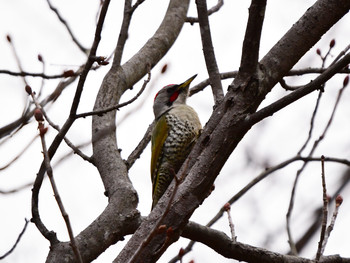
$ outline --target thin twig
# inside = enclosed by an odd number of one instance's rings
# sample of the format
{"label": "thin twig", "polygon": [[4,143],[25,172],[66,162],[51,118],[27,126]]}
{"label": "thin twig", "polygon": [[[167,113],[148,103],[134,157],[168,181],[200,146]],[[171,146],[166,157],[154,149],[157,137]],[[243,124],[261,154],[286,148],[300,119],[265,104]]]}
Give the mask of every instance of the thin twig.
{"label": "thin twig", "polygon": [[[38,101],[35,94],[32,91],[30,87],[31,86],[26,86],[26,89],[28,93],[30,93],[31,96],[36,107],[40,109],[45,118],[45,119],[49,124],[52,127],[59,132],[60,132],[60,130],[59,126],[52,122],[52,121],[48,116],[46,112],[42,106]],[[93,162],[92,158],[87,156],[67,138],[64,135],[64,140],[68,146],[72,149],[75,154],[77,154],[83,159],[91,163],[93,163]],[[35,115],[35,110],[34,113]]]}
{"label": "thin twig", "polygon": [[[189,92],[189,96],[191,96],[203,90],[208,86],[210,85],[210,80],[209,78],[205,80],[192,87]],[[234,78],[237,76],[238,72],[239,71],[230,71],[232,72],[227,72],[221,73],[219,74],[221,79],[223,80],[224,79]]]}
{"label": "thin twig", "polygon": [[[223,6],[224,2],[223,0],[218,0],[217,4],[211,8],[207,10],[208,16],[212,15],[214,13],[219,11],[222,6]],[[186,22],[190,23],[192,25],[199,22],[199,19],[196,17],[187,17],[185,21]]]}
{"label": "thin twig", "polygon": [[44,156],[44,160],[48,177],[50,181],[54,194],[54,196],[61,212],[61,213],[66,225],[70,240],[71,246],[77,261],[80,263],[83,263],[82,257],[76,244],[71,224],[69,218],[69,216],[65,209],[57,188],[54,178],[53,173],[52,167],[51,167],[49,155],[47,150],[45,138],[45,134],[48,128],[44,128],[44,124],[39,122],[39,129],[42,146]]}
{"label": "thin twig", "polygon": [[301,155],[302,152],[306,147],[311,139],[314,126],[314,123],[315,119],[318,109],[321,99],[323,92],[321,91],[319,91],[317,101],[316,99],[316,104],[313,111],[312,116],[310,120],[310,126],[307,139],[306,140],[298,152],[297,155]]}
{"label": "thin twig", "polygon": [[[330,55],[331,51],[333,48],[335,44],[335,39],[331,40],[328,51],[327,51],[326,55],[322,56],[320,49],[317,49],[316,52],[317,54],[320,58],[322,62],[321,65],[321,69],[324,69],[325,67],[326,61],[327,59]],[[281,79],[280,84],[285,90],[289,90],[291,91],[296,90],[306,85],[292,86],[291,86],[286,83],[284,79]],[[323,92],[324,90],[324,85],[325,84],[321,85],[319,89]],[[333,65],[336,61],[335,59],[331,65]]]}
{"label": "thin twig", "polygon": [[[89,157],[82,153],[80,149],[88,146],[91,144],[91,140],[84,143],[82,143],[78,145],[70,145],[66,144],[71,148],[71,151],[67,152],[65,155],[61,156],[60,157],[54,164],[53,167],[57,167],[60,164],[65,160],[69,158],[72,154],[77,154],[85,160],[93,164],[94,166],[94,159],[91,157]],[[67,143],[67,141],[65,142]],[[79,154],[78,152],[79,150]],[[84,156],[86,157],[83,157]]]}
{"label": "thin twig", "polygon": [[[21,73],[22,71],[23,73],[23,68],[20,60],[16,49],[13,43],[13,41],[11,37],[12,36],[7,35],[7,39],[10,45],[14,56],[18,67]],[[22,76],[22,79],[24,83],[24,85],[28,85],[27,80],[26,82],[25,76]]]}
{"label": "thin twig", "polygon": [[22,190],[32,186],[33,184],[33,182],[29,183],[27,183],[21,186],[8,190],[1,190],[0,188],[0,194],[11,194],[16,193]]}
{"label": "thin twig", "polygon": [[[294,241],[293,241],[290,229],[290,220],[292,211],[294,206],[295,192],[298,181],[301,174],[305,168],[307,164],[308,163],[304,163],[301,168],[297,171],[295,179],[292,190],[291,195],[290,201],[287,214],[286,215],[286,225],[289,241],[289,243],[291,247],[291,251],[295,256],[297,252]],[[343,86],[339,91],[330,117],[322,133],[317,140],[315,140],[313,145],[307,157],[311,157],[321,141],[324,139],[332,123],[338,105],[343,92],[346,87],[348,83],[348,81],[346,83],[346,79],[348,80],[348,75],[343,82]]]}
{"label": "thin twig", "polygon": [[137,0],[136,2],[132,7],[130,11],[130,12],[134,12],[138,6],[142,4],[145,0]]}
{"label": "thin twig", "polygon": [[333,61],[331,64],[332,65],[336,63],[339,59],[347,53],[350,48],[350,44],[344,48]]}
{"label": "thin twig", "polygon": [[323,198],[323,212],[321,230],[320,235],[320,239],[318,245],[318,247],[315,260],[318,263],[322,255],[322,249],[325,236],[326,229],[327,225],[328,213],[328,200],[326,184],[325,175],[324,160],[324,156],[321,156],[321,176],[322,180]]}
{"label": "thin twig", "polygon": [[[43,56],[39,54],[38,57],[37,56],[39,62],[41,62],[42,66],[42,71],[43,75],[45,73],[46,65],[45,60],[44,62]],[[39,91],[37,95],[37,96],[39,100],[42,94],[43,89],[45,84],[45,80],[43,77],[41,80],[41,85]]]}
{"label": "thin twig", "polygon": [[[30,118],[33,116],[34,110],[32,109],[27,108],[26,112],[19,118],[11,123],[0,128],[0,139],[8,135],[12,135],[29,123]],[[67,87],[74,82],[77,77],[77,75],[70,77],[66,80],[65,81],[61,81],[57,86],[54,91],[45,98],[41,100],[40,105],[42,105],[42,107],[46,106],[49,102],[53,102],[54,101],[61,95],[63,90]],[[80,68],[81,69],[77,70],[77,74],[81,73],[82,69]],[[14,132],[12,131],[17,130]]]}
{"label": "thin twig", "polygon": [[233,223],[232,218],[230,213],[231,207],[229,203],[226,203],[223,208],[224,208],[227,213],[229,225],[231,232],[232,243],[233,242],[237,242],[237,238],[235,234],[234,224]]}
{"label": "thin twig", "polygon": [[[72,149],[73,153],[74,153],[81,157],[82,159],[91,163],[93,163],[93,159],[90,157],[84,154],[79,148],[80,147],[75,146],[66,136],[64,136],[64,140],[67,145]],[[48,116],[44,110],[43,108],[42,111],[42,112],[46,120],[49,124],[52,127],[59,132],[60,132],[60,130],[59,126],[52,122],[52,121]]]}
{"label": "thin twig", "polygon": [[[315,209],[314,217],[314,221],[310,225],[303,235],[299,239],[296,243],[297,250],[301,252],[302,249],[306,247],[306,245],[311,239],[316,232],[320,229],[322,214],[322,207]],[[341,192],[350,182],[350,169],[346,169],[348,170],[345,170],[341,179],[339,185],[332,196],[329,202],[329,203],[335,200],[336,198]],[[328,158],[325,158],[325,162],[326,160]]]}
{"label": "thin twig", "polygon": [[[26,90],[31,96],[36,106],[36,110],[34,112],[34,116],[38,124],[38,128],[41,141],[44,158],[44,162],[46,169],[47,174],[51,184],[54,194],[55,198],[65,222],[70,239],[72,249],[74,254],[76,258],[79,263],[83,263],[83,261],[78,248],[77,247],[75,241],[71,224],[69,218],[69,216],[65,209],[57,188],[53,174],[53,170],[50,161],[50,159],[46,144],[45,135],[48,129],[48,128],[44,126],[44,115],[43,110],[41,106],[37,100],[34,94],[29,86],[26,86]],[[55,126],[54,124],[50,126]]]}
{"label": "thin twig", "polygon": [[78,47],[82,52],[86,54],[88,51],[88,49],[82,46],[82,45],[77,39],[73,33],[66,20],[62,17],[57,8],[56,8],[52,5],[50,0],[47,0],[47,2],[50,8],[57,16],[57,17],[59,20],[65,27],[71,37],[73,41]]}
{"label": "thin twig", "polygon": [[339,208],[343,201],[343,199],[339,194],[336,198],[335,202],[336,202],[335,208],[332,216],[330,225],[327,228],[323,242],[321,250],[321,255],[322,255],[324,251],[327,244],[328,240],[330,236],[330,234],[334,227],[336,219],[338,214]]}
{"label": "thin twig", "polygon": [[154,122],[151,123],[153,124],[150,124],[147,130],[144,135],[144,136],[135,149],[134,149],[125,162],[126,162],[127,168],[130,169],[134,163],[140,156],[150,141],[151,139],[151,134],[154,126]]}
{"label": "thin twig", "polygon": [[[327,69],[328,68],[317,68],[307,67],[309,68],[297,69],[293,69],[289,71],[286,75],[287,76],[298,76],[308,74],[320,74],[324,73]],[[348,74],[350,73],[350,69],[348,68],[345,68],[341,69],[336,73],[341,74]],[[336,63],[333,63],[329,66],[331,66]]]}
{"label": "thin twig", "polygon": [[18,236],[16,241],[10,250],[5,253],[4,255],[0,256],[0,260],[4,259],[5,258],[12,253],[18,244],[19,244],[20,240],[24,233],[28,225],[29,222],[30,221],[25,218],[25,224],[22,230]]}
{"label": "thin twig", "polygon": [[34,136],[22,150],[11,160],[6,164],[4,166],[0,167],[0,171],[5,170],[7,168],[20,158],[26,151],[31,146],[38,136],[37,134],[36,136]]}
{"label": "thin twig", "polygon": [[[17,63],[18,68],[20,72],[23,72],[23,69],[21,61],[18,55],[18,53],[12,39],[10,35],[7,35],[7,39],[11,47],[13,55],[14,55],[16,63]],[[29,100],[25,99],[24,107],[22,112],[22,116],[26,114],[29,111],[30,105],[28,105],[28,101]],[[25,77],[26,76],[22,76],[21,80],[22,79],[24,83],[24,85],[28,85],[28,83]]]}
{"label": "thin twig", "polygon": [[119,109],[128,105],[135,101],[138,97],[142,94],[151,78],[151,73],[152,72],[148,71],[148,77],[144,82],[139,92],[131,99],[123,103],[118,104],[107,108],[105,109],[94,111],[78,114],[77,113],[76,118],[84,118],[88,116],[96,115],[100,116],[108,112]]}
{"label": "thin twig", "polygon": [[215,56],[214,49],[211,36],[209,20],[208,17],[206,0],[196,0],[197,11],[198,15],[203,51],[204,56],[206,64],[206,66],[209,76],[215,103],[216,106],[223,100],[224,96],[223,89],[220,76],[218,67]]}
{"label": "thin twig", "polygon": [[[43,73],[35,73],[23,71],[19,72],[15,72],[8,70],[2,70],[4,69],[0,70],[0,74],[5,74],[13,76],[19,76],[26,77],[24,76],[35,77],[39,77],[45,79],[54,79],[63,78],[67,77],[67,73],[65,72],[60,74],[52,75],[47,75]],[[73,73],[73,75],[77,75],[77,73]]]}

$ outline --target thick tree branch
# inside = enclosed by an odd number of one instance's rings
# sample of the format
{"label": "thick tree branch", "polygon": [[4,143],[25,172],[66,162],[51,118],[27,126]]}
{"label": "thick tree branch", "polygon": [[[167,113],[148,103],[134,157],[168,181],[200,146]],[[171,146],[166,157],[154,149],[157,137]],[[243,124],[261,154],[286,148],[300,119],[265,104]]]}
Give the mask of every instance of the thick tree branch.
{"label": "thick tree branch", "polygon": [[[299,76],[309,74],[320,74],[326,71],[326,69],[322,68],[318,68],[311,67],[307,68],[290,70],[286,75],[287,76]],[[209,85],[210,85],[210,79],[208,78],[199,83],[191,88],[189,94],[191,96],[203,90]],[[235,78],[237,76],[238,72],[239,71],[228,71],[230,72],[226,72],[220,73],[220,78],[223,79]],[[348,74],[350,73],[350,69],[349,68],[345,68],[337,72],[339,74]]]}
{"label": "thick tree branch", "polygon": [[349,0],[343,0],[339,1],[331,0],[319,0],[311,7],[305,13],[265,56],[260,62],[263,68],[267,69],[265,82],[273,84],[271,89],[299,60],[320,38],[328,30],[343,16],[349,11]]}
{"label": "thick tree branch", "polygon": [[265,12],[266,0],[252,0],[251,5],[249,9],[249,16],[246,30],[243,44],[241,60],[240,69],[241,73],[252,74],[256,74],[257,70],[259,55],[261,34]]}
{"label": "thick tree branch", "polygon": [[[305,258],[287,255],[269,251],[265,249],[252,246],[238,242],[232,242],[232,239],[222,232],[191,222],[190,221],[184,229],[182,236],[202,243],[206,245],[225,257],[251,263],[279,263],[283,262],[294,263],[313,263],[314,260]],[[320,262],[325,263],[341,263],[350,262],[350,258],[343,258],[338,255],[334,255],[330,256],[326,256],[321,258]]]}
{"label": "thick tree branch", "polygon": [[128,32],[133,11],[132,8],[132,1],[130,0],[126,0],[124,6],[124,13],[123,20],[116,47],[114,54],[113,65],[114,67],[119,66],[122,58],[123,52],[127,38],[128,38]]}
{"label": "thick tree branch", "polygon": [[325,72],[320,75],[314,80],[308,84],[303,87],[296,90],[290,94],[265,107],[252,115],[247,117],[246,122],[252,122],[256,123],[269,116],[271,116],[276,112],[289,105],[297,100],[314,91],[318,89],[327,81],[341,70],[350,63],[350,53],[349,53],[336,63],[329,67]]}

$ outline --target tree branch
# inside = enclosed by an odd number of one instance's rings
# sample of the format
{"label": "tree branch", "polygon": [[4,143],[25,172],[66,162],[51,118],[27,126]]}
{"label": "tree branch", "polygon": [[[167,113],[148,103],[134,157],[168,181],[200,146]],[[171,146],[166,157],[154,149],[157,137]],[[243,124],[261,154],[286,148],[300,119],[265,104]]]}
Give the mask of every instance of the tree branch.
{"label": "tree branch", "polygon": [[126,41],[128,37],[128,32],[133,11],[132,6],[132,1],[130,0],[126,0],[124,6],[124,14],[121,28],[118,39],[116,48],[114,53],[113,66],[115,67],[120,66],[121,61]]}
{"label": "tree branch", "polygon": [[240,71],[249,74],[253,75],[257,73],[257,69],[259,56],[260,42],[263,23],[265,12],[266,4],[266,0],[252,0],[251,5],[249,9],[249,16],[247,26],[243,43],[242,54],[241,58]]}
{"label": "tree branch", "polygon": [[[35,77],[39,77],[45,79],[53,79],[69,77],[66,75],[68,74],[67,72],[63,72],[62,74],[51,75],[47,75],[43,73],[34,73],[22,71],[20,72],[15,72],[8,70],[0,70],[0,74],[5,74],[13,76],[22,76],[22,77],[26,76]],[[73,72],[73,75],[77,75],[78,74]],[[71,75],[72,74],[68,75],[71,76]]]}
{"label": "tree branch", "polygon": [[[29,121],[33,115],[34,111],[27,107],[27,111],[20,117],[16,120],[11,123],[0,128],[0,139],[6,136],[11,134],[14,130],[19,129],[29,123]],[[78,74],[80,74],[81,73],[81,69],[77,70],[77,75],[68,78],[68,79],[59,83],[54,91],[40,102],[40,106],[44,107],[50,102],[54,101],[60,96],[64,89],[74,82],[76,79]]]}
{"label": "tree branch", "polygon": [[[213,13],[218,12],[221,8],[223,6],[224,2],[223,0],[218,0],[217,4],[208,10],[207,11],[208,16],[212,15]],[[199,18],[193,17],[187,17],[185,22],[189,22],[192,26],[195,23],[199,22]]]}
{"label": "tree branch", "polygon": [[[278,263],[282,262],[295,263],[313,263],[314,260],[305,258],[287,255],[269,251],[265,249],[256,247],[238,242],[232,242],[232,239],[228,237],[225,233],[191,222],[190,221],[184,229],[182,236],[202,243],[206,245],[225,257],[251,263]],[[341,263],[350,262],[350,258],[343,258],[337,255],[336,255],[322,257],[320,262],[325,263]]]}
{"label": "tree branch", "polygon": [[128,169],[130,169],[136,160],[137,159],[138,159],[143,151],[151,140],[151,133],[153,129],[154,125],[154,122],[152,122],[149,126],[142,139],[137,146],[129,156],[126,161],[126,162]]}
{"label": "tree branch", "polygon": [[257,112],[252,114],[247,118],[247,122],[252,122],[256,123],[269,116],[271,116],[276,112],[289,105],[297,100],[314,91],[320,88],[321,85],[323,84],[336,74],[340,70],[350,63],[350,53],[349,53],[343,57],[343,58],[333,65],[328,68],[325,72],[320,75],[313,81],[303,87],[296,90],[290,94],[265,107]]}
{"label": "tree branch", "polygon": [[140,90],[134,97],[127,101],[126,102],[115,105],[112,106],[106,109],[99,110],[95,111],[78,114],[77,113],[76,118],[84,118],[88,116],[97,115],[102,115],[108,112],[115,110],[117,110],[130,104],[133,102],[142,94],[146,87],[149,81],[150,81],[151,75],[150,70],[148,73],[148,77],[144,82]]}
{"label": "tree branch", "polygon": [[50,181],[56,201],[60,210],[62,216],[65,222],[70,240],[70,243],[75,256],[75,258],[79,263],[83,263],[79,249],[77,248],[73,233],[72,227],[70,221],[69,216],[65,209],[56,184],[53,174],[53,170],[50,161],[49,155],[47,149],[45,137],[45,134],[47,130],[47,126],[45,129],[43,122],[39,120],[37,120],[39,125],[39,127],[38,127],[40,135],[44,158],[44,161],[47,172],[48,177]]}
{"label": "tree branch", "polygon": [[57,8],[56,8],[52,5],[50,0],[47,0],[47,2],[50,8],[57,16],[57,17],[62,24],[64,25],[67,30],[73,41],[78,47],[82,52],[86,54],[88,51],[88,49],[87,49],[81,45],[81,44],[77,39],[70,28],[66,20],[62,17]]}
{"label": "tree branch", "polygon": [[207,10],[206,0],[196,0],[196,4],[197,8],[199,22],[201,38],[202,42],[204,56],[209,77],[212,88],[212,90],[214,97],[215,105],[221,102],[224,96],[223,89],[219,72],[215,56],[214,49],[212,42],[209,22]]}
{"label": "tree branch", "polygon": [[10,250],[5,253],[4,254],[0,256],[0,260],[4,259],[5,258],[13,252],[16,247],[19,243],[21,238],[25,232],[27,228],[29,222],[26,218],[25,220],[25,224],[22,230],[18,236],[16,241]]}

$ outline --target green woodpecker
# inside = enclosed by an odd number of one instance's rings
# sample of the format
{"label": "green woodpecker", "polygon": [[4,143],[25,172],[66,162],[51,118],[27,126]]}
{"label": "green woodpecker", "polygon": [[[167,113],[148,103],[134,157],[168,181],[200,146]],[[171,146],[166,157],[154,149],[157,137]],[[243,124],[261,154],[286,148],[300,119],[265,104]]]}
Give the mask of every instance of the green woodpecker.
{"label": "green woodpecker", "polygon": [[155,125],[152,134],[152,148],[151,167],[152,191],[152,199],[153,197],[152,210],[158,201],[165,192],[167,188],[187,157],[200,133],[201,128],[201,124],[197,114],[192,107],[186,105],[186,101],[188,94],[190,84],[196,76],[195,75],[179,85],[168,85],[161,89],[156,95],[154,101],[153,109],[155,117]]}

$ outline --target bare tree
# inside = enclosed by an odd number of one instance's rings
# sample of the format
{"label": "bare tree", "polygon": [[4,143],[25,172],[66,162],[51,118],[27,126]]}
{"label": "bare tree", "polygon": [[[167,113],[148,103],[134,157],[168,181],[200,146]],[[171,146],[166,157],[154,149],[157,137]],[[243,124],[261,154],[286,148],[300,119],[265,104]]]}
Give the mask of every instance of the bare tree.
{"label": "bare tree", "polygon": [[[350,0],[317,0],[269,51],[261,57],[260,44],[267,0],[251,0],[245,33],[239,70],[230,72],[220,72],[214,49],[209,16],[226,8],[221,0],[210,9],[205,0],[195,0],[198,17],[187,17],[190,1],[170,0],[167,10],[156,32],[130,59],[122,63],[134,11],[141,11],[143,0],[133,1],[125,0],[123,17],[117,43],[112,58],[102,57],[97,53],[103,27],[111,0],[101,1],[93,43],[89,50],[80,43],[59,11],[48,1],[49,7],[66,28],[72,39],[82,53],[86,55],[86,62],[76,70],[67,70],[60,74],[35,73],[24,71],[18,58],[19,72],[3,69],[0,73],[24,79],[23,89],[30,98],[20,118],[0,128],[0,138],[6,142],[30,122],[37,122],[44,158],[32,186],[32,221],[40,232],[50,243],[50,250],[46,262],[91,262],[112,245],[131,235],[130,240],[112,262],[156,262],[170,246],[182,236],[191,240],[187,248],[181,250],[172,261],[179,260],[192,249],[194,242],[200,242],[225,257],[248,262],[333,262],[350,262],[350,259],[338,255],[324,256],[325,247],[336,220],[343,197],[337,196],[349,181],[348,171],[344,172],[343,179],[337,183],[338,189],[332,194],[327,193],[325,163],[331,162],[349,166],[349,159],[330,156],[314,156],[315,151],[321,141],[325,138],[349,80],[348,76],[350,59],[349,44],[339,55],[331,57],[331,52],[335,45],[335,39],[330,42],[328,52],[324,56],[319,49],[316,55],[321,58],[322,66],[317,68],[292,69],[297,63],[350,9]],[[140,156],[150,140],[151,124],[145,132],[144,137],[126,160],[122,159],[117,138],[118,110],[133,103],[147,87],[151,78],[152,70],[172,47],[180,34],[185,23],[199,23],[203,54],[209,77],[191,89],[191,96],[206,88],[211,88],[214,104],[212,113],[192,151],[159,203],[146,217],[142,217],[138,209],[138,194],[129,178],[129,170]],[[264,164],[265,169],[261,173],[223,205],[209,223],[205,226],[189,220],[193,213],[214,190],[214,182],[230,156],[252,127],[290,105],[294,104],[309,94],[319,92],[311,119],[307,139],[300,149],[290,158],[273,166]],[[303,164],[296,173],[286,216],[286,225],[291,253],[283,254],[237,241],[229,207],[269,175],[297,161]],[[98,170],[108,201],[107,208],[91,223],[76,236],[59,192],[51,161],[64,142],[82,158]],[[314,221],[299,240],[294,241],[290,225],[298,179],[308,163],[319,162],[322,179],[319,188],[323,190],[323,204],[316,213]],[[60,241],[55,233],[43,221],[39,207],[39,195],[46,173],[66,226],[70,241],[66,242]],[[318,139],[312,144],[311,138],[315,128],[315,121],[322,95],[327,88],[326,84],[333,76],[343,74],[344,82],[339,84],[340,88],[330,116]],[[92,112],[77,113],[91,70],[100,70],[110,62],[111,66],[102,81]],[[92,116],[91,142],[93,151],[92,156],[88,156],[76,145],[67,138],[67,134],[78,119]],[[68,116],[61,128],[51,121],[46,111],[76,79],[77,83]],[[30,76],[44,80],[62,79],[53,92],[43,99],[41,92],[34,92],[25,79]],[[321,228],[319,244],[315,259],[308,259],[297,255]],[[305,85],[293,86],[287,84],[285,78],[289,76],[305,75],[310,73],[315,74],[315,78]],[[226,211],[228,215],[231,237],[211,227]],[[279,83],[289,93],[262,107],[266,97]],[[142,87],[133,98],[121,104],[121,97],[139,81],[143,82]],[[49,126],[58,131],[51,143],[47,144],[47,132]],[[330,200],[336,203],[330,223],[327,222]],[[233,79],[227,90],[224,90],[223,79]],[[14,160],[2,167],[4,171],[24,153],[20,152]],[[8,42],[14,47],[11,36],[7,36]],[[39,56],[39,61],[44,65],[43,57]],[[20,241],[24,229],[15,244]],[[261,164],[265,160],[254,161]],[[326,63],[331,58],[332,62]]]}

